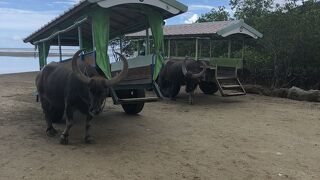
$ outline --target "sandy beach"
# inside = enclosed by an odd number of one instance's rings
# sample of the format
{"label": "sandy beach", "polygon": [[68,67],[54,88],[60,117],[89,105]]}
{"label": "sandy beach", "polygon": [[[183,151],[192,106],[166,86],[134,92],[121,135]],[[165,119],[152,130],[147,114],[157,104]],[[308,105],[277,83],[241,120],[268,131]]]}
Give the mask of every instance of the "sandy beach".
{"label": "sandy beach", "polygon": [[[77,115],[77,122],[70,134],[70,145],[60,145],[58,141],[59,137],[50,138],[45,135],[45,123],[43,114],[39,104],[33,95],[35,91],[34,81],[36,72],[5,75],[0,76],[0,179],[129,179],[133,180],[150,179],[189,179],[193,180],[232,179],[295,179],[299,180],[320,179],[320,103],[302,102],[285,99],[254,95],[224,98],[219,95],[208,96],[198,92],[193,106],[187,104],[187,95],[181,92],[176,101],[165,100],[160,102],[147,104],[139,116],[127,116],[119,106],[113,105],[109,97],[103,113],[94,119],[92,125],[92,131],[96,140],[95,144],[90,145],[83,143],[84,129],[84,119],[81,115]],[[54,126],[61,132],[65,125],[59,124]]]}

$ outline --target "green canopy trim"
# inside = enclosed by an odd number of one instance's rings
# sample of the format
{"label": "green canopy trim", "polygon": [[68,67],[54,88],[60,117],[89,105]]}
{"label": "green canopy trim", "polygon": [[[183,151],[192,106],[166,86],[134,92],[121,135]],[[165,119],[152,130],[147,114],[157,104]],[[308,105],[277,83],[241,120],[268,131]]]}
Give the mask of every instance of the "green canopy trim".
{"label": "green canopy trim", "polygon": [[164,43],[163,26],[163,18],[159,12],[154,11],[150,9],[144,9],[144,13],[147,15],[149,24],[152,32],[154,42],[155,54],[156,57],[154,69],[153,80],[156,80],[161,69],[163,64],[163,58],[161,55],[160,50],[162,49],[163,41]]}
{"label": "green canopy trim", "polygon": [[92,13],[93,33],[94,44],[96,51],[96,62],[98,66],[104,73],[107,78],[111,78],[111,74],[109,57],[107,53],[109,39],[109,35],[110,29],[109,30],[110,20],[110,16],[108,12],[104,9],[99,7],[95,9]]}
{"label": "green canopy trim", "polygon": [[39,64],[41,70],[47,63],[47,58],[49,53],[50,45],[49,45],[44,42],[43,42],[39,44],[38,44],[39,60]]}

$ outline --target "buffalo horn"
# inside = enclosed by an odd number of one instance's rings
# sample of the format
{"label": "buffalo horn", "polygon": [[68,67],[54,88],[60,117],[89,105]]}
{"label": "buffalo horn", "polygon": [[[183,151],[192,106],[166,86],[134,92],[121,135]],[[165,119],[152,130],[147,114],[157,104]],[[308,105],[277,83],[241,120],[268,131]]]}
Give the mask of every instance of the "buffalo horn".
{"label": "buffalo horn", "polygon": [[119,82],[125,78],[126,78],[126,77],[128,73],[128,64],[127,60],[122,54],[115,52],[120,58],[123,62],[123,68],[121,72],[116,76],[110,79],[106,80],[105,81],[105,85],[109,87],[119,83]]}
{"label": "buffalo horn", "polygon": [[72,60],[72,70],[78,77],[78,78],[86,84],[90,84],[89,83],[91,79],[86,76],[81,72],[77,63],[77,60],[80,53],[84,51],[84,49],[81,49],[79,50],[73,55]]}
{"label": "buffalo horn", "polygon": [[[189,73],[192,74],[191,78],[195,79],[201,77],[205,72],[207,67],[206,62],[205,64],[202,60],[201,63],[203,64],[202,71],[198,73],[195,74]],[[186,66],[186,61],[188,59],[185,59],[184,61],[183,59],[182,66],[182,71],[185,77],[186,75],[187,77],[188,72]]]}

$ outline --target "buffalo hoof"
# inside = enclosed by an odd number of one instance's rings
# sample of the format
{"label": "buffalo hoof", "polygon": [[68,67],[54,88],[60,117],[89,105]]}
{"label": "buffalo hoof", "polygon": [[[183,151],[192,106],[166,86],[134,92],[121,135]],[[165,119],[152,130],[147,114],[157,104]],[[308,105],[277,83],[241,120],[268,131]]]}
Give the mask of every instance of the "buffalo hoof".
{"label": "buffalo hoof", "polygon": [[62,135],[60,137],[60,144],[67,145],[68,143],[68,136]]}
{"label": "buffalo hoof", "polygon": [[59,132],[57,130],[52,127],[50,129],[49,127],[46,131],[47,136],[49,137],[53,137]]}
{"label": "buffalo hoof", "polygon": [[85,139],[85,143],[90,144],[94,144],[95,142],[95,141],[92,136],[86,136]]}
{"label": "buffalo hoof", "polygon": [[190,105],[194,105],[194,101],[192,100],[190,100],[189,103]]}

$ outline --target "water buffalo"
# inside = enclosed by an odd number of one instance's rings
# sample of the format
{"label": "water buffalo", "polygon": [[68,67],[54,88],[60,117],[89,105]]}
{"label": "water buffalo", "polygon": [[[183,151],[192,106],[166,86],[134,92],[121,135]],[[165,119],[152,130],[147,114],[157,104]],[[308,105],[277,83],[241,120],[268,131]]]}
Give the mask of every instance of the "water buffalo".
{"label": "water buffalo", "polygon": [[188,94],[189,92],[189,103],[193,105],[194,99],[194,91],[199,83],[200,79],[205,72],[207,65],[202,61],[197,61],[185,58],[185,60],[175,60],[171,59],[166,61],[164,66],[159,73],[158,84],[163,95],[173,100],[175,96],[179,93],[181,85],[185,85],[186,87],[185,89]]}
{"label": "water buffalo", "polygon": [[[52,124],[55,121],[59,121],[65,113],[66,117],[66,127],[60,137],[60,144],[68,144],[69,131],[74,123],[73,114],[75,110],[77,110],[86,115],[85,138],[85,142],[90,143],[94,142],[94,141],[89,132],[90,126],[90,122],[94,115],[99,114],[103,109],[105,100],[107,96],[108,88],[118,83],[127,76],[128,70],[128,63],[124,56],[118,54],[123,61],[123,69],[117,76],[107,80],[96,71],[95,68],[90,65],[84,63],[78,64],[78,56],[84,50],[79,50],[74,55],[71,61],[71,66],[69,62],[56,63],[58,62],[53,62],[47,65],[41,70],[36,79],[36,85],[38,93],[44,114],[47,126],[46,133],[49,136],[55,136],[57,133]],[[86,75],[82,74],[86,71]]]}

